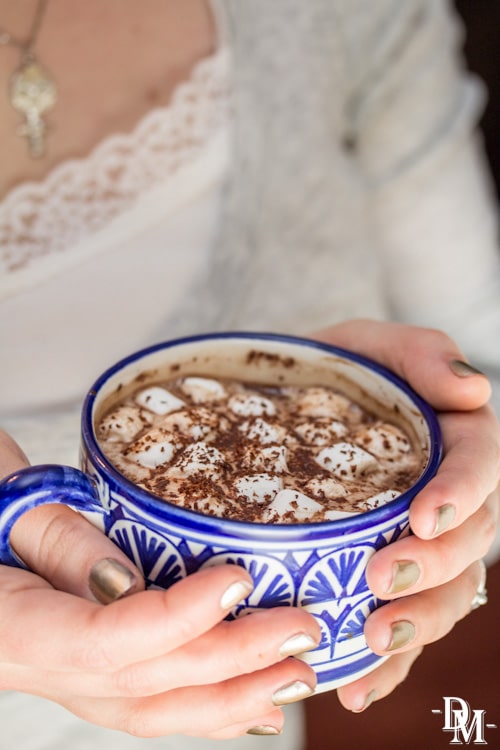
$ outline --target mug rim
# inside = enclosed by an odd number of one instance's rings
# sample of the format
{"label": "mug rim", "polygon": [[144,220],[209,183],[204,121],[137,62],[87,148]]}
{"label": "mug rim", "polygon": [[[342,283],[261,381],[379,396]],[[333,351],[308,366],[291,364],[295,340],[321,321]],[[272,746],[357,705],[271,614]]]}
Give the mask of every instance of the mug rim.
{"label": "mug rim", "polygon": [[[257,537],[262,541],[289,541],[311,538],[320,539],[334,536],[349,536],[366,528],[375,526],[406,511],[411,501],[424,487],[435,474],[441,461],[443,448],[441,430],[435,411],[409,384],[389,369],[368,357],[338,346],[302,336],[265,332],[239,331],[235,330],[205,333],[169,339],[140,349],[119,360],[102,372],[89,389],[84,400],[81,415],[81,429],[82,439],[93,461],[117,485],[123,486],[127,495],[132,497],[145,511],[181,527],[190,527],[211,534],[249,539]],[[92,421],[93,407],[102,387],[114,376],[129,365],[159,351],[197,342],[229,339],[267,341],[308,347],[354,362],[388,380],[411,400],[422,415],[429,432],[429,453],[424,470],[416,482],[394,499],[374,509],[355,514],[343,519],[314,522],[302,522],[290,524],[251,522],[212,516],[178,506],[154,495],[124,476],[110,461],[100,447],[96,437]]]}

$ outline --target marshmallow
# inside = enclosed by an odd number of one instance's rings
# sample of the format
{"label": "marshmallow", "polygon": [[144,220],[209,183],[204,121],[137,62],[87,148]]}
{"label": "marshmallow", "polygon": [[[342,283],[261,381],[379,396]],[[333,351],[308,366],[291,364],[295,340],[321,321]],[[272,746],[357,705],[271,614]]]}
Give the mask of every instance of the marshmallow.
{"label": "marshmallow", "polygon": [[291,516],[297,521],[308,521],[317,513],[323,510],[323,506],[311,498],[298,491],[288,489],[284,489],[277,493],[274,499],[263,512],[263,518],[264,522],[277,521],[287,515]]}
{"label": "marshmallow", "polygon": [[326,521],[332,521],[345,519],[357,514],[356,512],[343,511],[337,510],[327,510],[323,515],[323,519]]}
{"label": "marshmallow", "polygon": [[238,494],[244,497],[249,501],[261,504],[270,500],[283,488],[283,482],[281,478],[264,473],[241,477],[234,483]]}
{"label": "marshmallow", "polygon": [[384,423],[380,423],[357,433],[356,440],[360,443],[373,454],[381,458],[388,458],[392,459],[401,458],[411,450],[411,445],[409,440],[403,432],[396,426]]}
{"label": "marshmallow", "polygon": [[219,450],[212,446],[208,445],[204,441],[200,441],[188,446],[177,460],[170,468],[168,472],[169,476],[178,476],[185,477],[200,474],[210,477],[215,477],[219,475],[221,466],[224,462],[224,456]]}
{"label": "marshmallow", "polygon": [[375,470],[378,466],[378,462],[374,456],[355,445],[350,443],[343,442],[324,448],[315,458],[317,463],[340,479],[347,480],[356,478]]}
{"label": "marshmallow", "polygon": [[330,417],[334,419],[340,419],[349,412],[352,402],[344,396],[328,389],[319,387],[314,387],[306,390],[299,394],[297,403],[298,411],[301,415],[315,417]]}
{"label": "marshmallow", "polygon": [[139,392],[136,397],[136,403],[148,410],[158,415],[163,415],[181,408],[185,405],[183,401],[178,398],[170,392],[163,388],[158,386],[153,386]]}
{"label": "marshmallow", "polygon": [[132,461],[144,467],[153,469],[170,462],[177,448],[176,444],[172,441],[172,436],[167,434],[160,429],[154,428],[144,435],[138,440],[127,448],[126,455],[127,460]]}
{"label": "marshmallow", "polygon": [[336,439],[344,437],[348,431],[346,425],[338,420],[324,419],[317,418],[303,422],[295,427],[294,430],[302,439],[307,445],[320,446],[330,445]]}
{"label": "marshmallow", "polygon": [[109,414],[105,416],[99,425],[98,432],[101,437],[113,442],[121,441],[126,442],[131,442],[145,426],[139,412],[135,407],[123,405],[118,407]]}
{"label": "marshmallow", "polygon": [[197,403],[201,403],[220,400],[224,398],[227,394],[226,390],[219,381],[213,379],[191,376],[184,378],[180,386],[182,391],[191,398],[192,402]]}
{"label": "marshmallow", "polygon": [[282,427],[278,425],[273,425],[260,418],[256,418],[255,420],[242,423],[238,428],[242,432],[251,440],[256,440],[262,444],[276,443],[281,442],[286,434],[286,430]]}
{"label": "marshmallow", "polygon": [[243,459],[243,466],[251,469],[257,472],[271,472],[274,474],[282,474],[288,472],[287,459],[287,448],[282,445],[272,445],[257,449],[253,448],[248,449]]}
{"label": "marshmallow", "polygon": [[233,413],[239,416],[272,416],[276,414],[276,409],[274,403],[269,399],[263,396],[256,394],[249,394],[241,393],[231,396],[228,402],[228,406]]}
{"label": "marshmallow", "polygon": [[202,440],[206,441],[211,440],[217,435],[227,430],[229,426],[229,422],[212,411],[203,407],[194,407],[188,410],[184,410],[176,411],[166,415],[161,422],[161,426],[164,430],[190,438],[196,441]]}
{"label": "marshmallow", "polygon": [[395,490],[387,490],[379,493],[363,501],[363,505],[368,510],[374,509],[386,504],[400,495],[401,493]]}
{"label": "marshmallow", "polygon": [[307,488],[313,496],[317,496],[330,499],[335,498],[342,498],[347,496],[347,491],[342,483],[332,478],[320,478],[316,477],[307,482]]}

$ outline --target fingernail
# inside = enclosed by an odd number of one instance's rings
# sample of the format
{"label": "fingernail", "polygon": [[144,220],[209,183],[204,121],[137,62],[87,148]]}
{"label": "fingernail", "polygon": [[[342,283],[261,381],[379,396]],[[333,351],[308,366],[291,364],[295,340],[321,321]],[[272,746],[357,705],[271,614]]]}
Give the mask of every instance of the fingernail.
{"label": "fingernail", "polygon": [[283,657],[294,656],[316,648],[318,644],[317,640],[307,633],[298,633],[287,639],[281,646],[278,653]]}
{"label": "fingernail", "polygon": [[260,725],[248,729],[246,733],[249,735],[258,735],[262,736],[267,735],[281,735],[281,730],[269,725]]}
{"label": "fingernail", "polygon": [[106,558],[96,562],[90,571],[88,585],[90,590],[93,595],[100,603],[107,604],[112,602],[118,599],[130,591],[138,581],[137,577],[133,572],[118,561],[110,558]]}
{"label": "fingernail", "polygon": [[386,651],[392,651],[401,648],[411,642],[415,636],[415,626],[409,621],[402,620],[392,624],[391,629],[391,639]]}
{"label": "fingernail", "polygon": [[377,691],[374,689],[368,693],[362,706],[359,708],[350,709],[355,713],[360,713],[365,710],[373,703],[377,696]]}
{"label": "fingernail", "polygon": [[221,608],[225,610],[229,610],[231,609],[243,600],[249,596],[253,589],[253,585],[250,581],[242,580],[231,584],[221,597],[220,604]]}
{"label": "fingernail", "polygon": [[450,504],[446,504],[437,508],[436,522],[433,534],[435,536],[441,533],[452,523],[454,519],[456,514],[456,510],[454,506]]}
{"label": "fingernail", "polygon": [[391,585],[387,592],[388,593],[398,593],[405,590],[415,584],[418,580],[420,576],[420,569],[416,562],[404,560],[394,563],[393,568],[393,577]]}
{"label": "fingernail", "polygon": [[475,375],[485,375],[481,371],[464,361],[460,360],[451,360],[449,364],[450,368],[453,373],[459,377],[469,377]]}
{"label": "fingernail", "polygon": [[272,696],[272,701],[274,705],[278,706],[292,703],[310,696],[314,693],[314,688],[312,688],[306,683],[298,680],[283,686],[274,692]]}

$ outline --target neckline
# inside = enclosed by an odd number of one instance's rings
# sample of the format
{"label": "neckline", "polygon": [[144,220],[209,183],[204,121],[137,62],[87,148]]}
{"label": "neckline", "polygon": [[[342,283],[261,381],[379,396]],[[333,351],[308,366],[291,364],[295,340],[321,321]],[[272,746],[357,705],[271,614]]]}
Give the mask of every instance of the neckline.
{"label": "neckline", "polygon": [[[46,194],[50,189],[51,185],[56,183],[70,170],[99,159],[100,155],[108,151],[116,143],[137,140],[142,130],[146,129],[150,121],[160,115],[172,116],[187,91],[195,85],[199,79],[203,79],[207,70],[226,65],[229,51],[220,30],[220,21],[216,21],[217,33],[217,45],[213,53],[197,61],[192,67],[188,77],[177,85],[167,105],[154,107],[143,115],[129,131],[118,131],[103,137],[86,155],[79,157],[69,157],[56,164],[51,170],[40,179],[28,179],[14,186],[0,201],[0,212],[14,204],[26,194]],[[217,0],[210,0],[211,8],[217,4]]]}

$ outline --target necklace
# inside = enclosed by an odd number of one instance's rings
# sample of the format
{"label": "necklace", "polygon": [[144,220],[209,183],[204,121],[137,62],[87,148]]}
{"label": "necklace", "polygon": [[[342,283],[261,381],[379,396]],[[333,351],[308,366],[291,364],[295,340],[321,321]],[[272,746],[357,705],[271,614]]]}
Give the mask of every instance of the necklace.
{"label": "necklace", "polygon": [[0,46],[10,45],[18,48],[21,52],[21,62],[19,67],[13,74],[9,83],[9,100],[14,109],[22,114],[25,120],[18,130],[18,134],[26,138],[30,156],[34,158],[42,157],[45,153],[45,138],[48,127],[42,116],[45,112],[53,107],[57,100],[57,91],[55,83],[47,72],[39,63],[34,53],[34,49],[45,13],[47,8],[48,0],[38,0],[36,11],[28,39],[24,42],[13,37],[6,31],[0,28]]}

